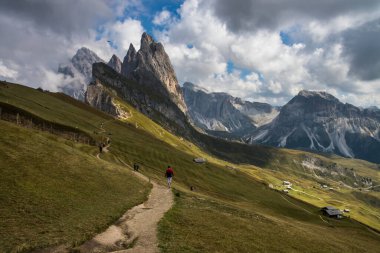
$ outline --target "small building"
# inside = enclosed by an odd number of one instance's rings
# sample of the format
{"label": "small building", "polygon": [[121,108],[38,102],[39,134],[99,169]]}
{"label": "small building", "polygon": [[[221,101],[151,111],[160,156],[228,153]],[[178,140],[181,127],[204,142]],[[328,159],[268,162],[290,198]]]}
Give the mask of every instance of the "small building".
{"label": "small building", "polygon": [[282,191],[285,193],[289,193],[289,190],[285,189]]}
{"label": "small building", "polygon": [[283,181],[283,185],[286,186],[293,186],[291,185],[293,184],[288,181]]}
{"label": "small building", "polygon": [[346,213],[349,213],[350,211],[350,209],[344,209],[345,214]]}
{"label": "small building", "polygon": [[285,189],[291,190],[293,188],[289,185],[285,187],[287,188]]}
{"label": "small building", "polygon": [[322,185],[322,188],[328,188],[328,186],[326,185]]}
{"label": "small building", "polygon": [[200,163],[201,164],[206,163],[207,160],[205,158],[199,157],[200,158],[195,158],[192,160],[196,163]]}
{"label": "small building", "polygon": [[341,210],[338,209],[332,206],[327,206],[325,207],[324,207],[320,210],[324,213],[323,214],[331,218],[342,218],[342,214]]}

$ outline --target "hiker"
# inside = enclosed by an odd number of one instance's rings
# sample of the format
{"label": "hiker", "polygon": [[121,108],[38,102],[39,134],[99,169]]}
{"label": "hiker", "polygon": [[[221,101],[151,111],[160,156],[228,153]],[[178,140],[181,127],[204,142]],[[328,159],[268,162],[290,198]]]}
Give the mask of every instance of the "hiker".
{"label": "hiker", "polygon": [[172,168],[170,167],[172,166],[168,166],[166,171],[165,175],[167,179],[168,188],[171,188],[172,177],[174,176],[174,172]]}
{"label": "hiker", "polygon": [[137,173],[139,169],[139,165],[135,163],[134,164],[134,171],[137,171]]}
{"label": "hiker", "polygon": [[102,149],[103,149],[102,145],[99,145],[99,152],[102,153]]}

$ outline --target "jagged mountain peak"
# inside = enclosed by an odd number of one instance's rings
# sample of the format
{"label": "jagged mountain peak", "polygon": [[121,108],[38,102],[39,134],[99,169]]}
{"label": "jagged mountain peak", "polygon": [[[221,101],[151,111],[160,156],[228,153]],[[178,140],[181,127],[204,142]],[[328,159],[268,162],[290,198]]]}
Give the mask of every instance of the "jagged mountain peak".
{"label": "jagged mountain peak", "polygon": [[84,94],[86,90],[87,86],[92,79],[92,64],[98,62],[104,62],[96,53],[85,47],[82,47],[76,51],[75,55],[73,56],[69,62],[63,64],[59,64],[58,73],[62,74],[67,78],[71,78],[71,81],[67,83],[64,87],[59,87],[63,92],[75,98],[84,101]]}
{"label": "jagged mountain peak", "polygon": [[327,100],[338,102],[340,101],[337,98],[330,94],[326,92],[322,91],[315,91],[305,90],[301,90],[298,94],[297,96],[308,98],[321,98]]}
{"label": "jagged mountain peak", "polygon": [[121,61],[114,53],[113,55],[109,61],[107,65],[113,68],[116,72],[121,73],[122,62]]}
{"label": "jagged mountain peak", "polygon": [[91,79],[92,71],[92,64],[96,62],[104,62],[96,53],[85,47],[81,47],[83,48],[78,49],[76,53],[71,60],[71,62],[74,66],[80,72],[85,76],[86,80]]}
{"label": "jagged mountain peak", "polygon": [[154,41],[154,39],[148,34],[144,32],[141,38],[141,45],[139,50],[137,53],[132,44],[131,44],[122,64],[122,69],[121,73],[129,79],[137,82],[143,85],[148,86],[153,90],[169,97],[180,108],[182,112],[186,112],[186,107],[181,90],[179,86],[178,81],[169,57],[166,53],[162,44]]}
{"label": "jagged mountain peak", "polygon": [[258,103],[254,103],[242,100],[241,98],[234,97],[227,93],[221,92],[209,92],[203,88],[188,82],[182,86],[184,96],[188,109],[190,118],[195,125],[213,135],[227,137],[238,138],[254,131],[257,127],[267,123],[274,119],[278,113],[277,109],[268,104]]}
{"label": "jagged mountain peak", "polygon": [[98,62],[103,61],[96,53],[89,49],[85,47],[81,47],[83,48],[78,49],[75,55],[73,56],[72,61],[78,60],[80,61],[84,61],[86,60]]}
{"label": "jagged mountain peak", "polygon": [[141,49],[144,49],[142,50],[149,48],[152,43],[155,43],[154,39],[148,34],[145,31],[142,35],[141,40]]}
{"label": "jagged mountain peak", "polygon": [[136,54],[137,51],[136,50],[133,44],[131,42],[128,50],[127,52],[127,56],[128,54],[132,54],[132,55]]}
{"label": "jagged mountain peak", "polygon": [[143,33],[140,44],[141,44],[140,49],[139,51],[142,52],[146,53],[150,55],[156,55],[156,54],[160,56],[160,54],[162,58],[166,58],[166,56],[169,63],[170,63],[169,57],[167,55],[162,44],[160,42],[156,42],[149,34],[145,33]]}
{"label": "jagged mountain peak", "polygon": [[379,162],[380,138],[380,119],[379,115],[376,111],[364,110],[347,103],[343,103],[330,94],[325,92],[302,91],[286,104],[281,110],[276,120],[269,124],[258,129],[251,137],[249,141],[253,142],[282,147],[313,150],[317,151],[334,153],[348,157],[354,157],[364,159],[375,162]]}
{"label": "jagged mountain peak", "polygon": [[77,54],[83,53],[86,54],[90,54],[94,53],[93,51],[86,47],[82,47],[78,49],[76,53]]}
{"label": "jagged mountain peak", "polygon": [[135,48],[132,43],[131,43],[128,50],[126,55],[124,58],[121,68],[121,73],[125,76],[131,78],[129,79],[133,79],[132,74],[132,73],[137,67],[137,60],[136,56],[137,52]]}
{"label": "jagged mountain peak", "polygon": [[121,63],[121,61],[118,56],[117,56],[114,54],[113,54],[110,60],[111,61],[120,61]]}

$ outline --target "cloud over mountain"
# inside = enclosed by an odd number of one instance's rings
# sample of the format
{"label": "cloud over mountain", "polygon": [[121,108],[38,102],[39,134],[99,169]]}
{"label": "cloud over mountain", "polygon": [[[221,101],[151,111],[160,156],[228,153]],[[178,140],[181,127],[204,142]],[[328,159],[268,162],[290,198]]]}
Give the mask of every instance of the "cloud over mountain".
{"label": "cloud over mountain", "polygon": [[120,1],[88,0],[49,1],[45,0],[27,1],[7,1],[0,2],[0,78],[55,90],[62,85],[62,77],[55,72],[59,64],[71,58],[80,47],[87,47],[104,59],[109,59],[114,53],[122,60],[131,42],[138,48],[141,34],[146,31],[154,34],[155,39],[163,43],[172,62],[180,83],[189,81],[213,91],[227,92],[246,99],[282,105],[302,89],[325,90],[345,101],[360,105],[380,105],[380,51],[377,45],[379,38],[380,2],[376,0],[357,0],[315,1],[291,0],[275,1],[253,0],[246,1],[206,0],[165,1],[139,0]]}

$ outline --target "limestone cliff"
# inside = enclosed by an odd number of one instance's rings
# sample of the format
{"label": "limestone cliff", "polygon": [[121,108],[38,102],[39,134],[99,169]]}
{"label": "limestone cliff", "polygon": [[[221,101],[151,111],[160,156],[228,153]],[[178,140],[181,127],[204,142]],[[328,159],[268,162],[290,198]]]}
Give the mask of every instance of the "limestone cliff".
{"label": "limestone cliff", "polygon": [[153,38],[146,33],[143,33],[141,40],[141,46],[137,53],[132,43],[125,57],[122,66],[121,73],[129,79],[145,85],[149,85],[152,91],[158,92],[162,95],[167,96],[177,105],[182,112],[186,112],[186,105],[172,65],[169,58],[164,49],[163,45],[154,41]]}

